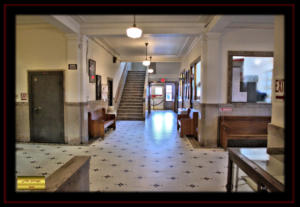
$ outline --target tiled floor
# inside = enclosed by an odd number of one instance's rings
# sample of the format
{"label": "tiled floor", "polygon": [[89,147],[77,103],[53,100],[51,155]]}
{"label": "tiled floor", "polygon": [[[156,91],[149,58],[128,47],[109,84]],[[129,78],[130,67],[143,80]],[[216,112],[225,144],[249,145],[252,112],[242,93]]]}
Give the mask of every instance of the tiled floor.
{"label": "tiled floor", "polygon": [[206,191],[225,191],[225,187],[227,174],[227,153],[222,149],[193,149],[187,138],[180,138],[176,126],[176,114],[170,111],[156,111],[151,114],[146,121],[118,121],[116,130],[107,132],[104,140],[100,139],[96,141],[88,146],[75,146],[48,144],[18,143],[16,175],[43,175],[48,176],[74,156],[77,155],[91,155],[90,172],[90,191]]}

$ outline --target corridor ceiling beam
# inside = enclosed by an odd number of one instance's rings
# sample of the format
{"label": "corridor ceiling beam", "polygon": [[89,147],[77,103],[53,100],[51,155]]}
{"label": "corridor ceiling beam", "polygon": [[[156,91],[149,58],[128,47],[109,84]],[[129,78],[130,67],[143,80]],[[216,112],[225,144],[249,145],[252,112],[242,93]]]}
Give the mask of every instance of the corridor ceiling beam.
{"label": "corridor ceiling beam", "polygon": [[[144,34],[200,34],[204,29],[204,24],[202,23],[142,23],[138,25],[143,31]],[[109,35],[124,35],[128,27],[128,23],[109,23],[111,24],[103,23],[87,23],[80,26],[81,33],[88,35],[94,36]]]}
{"label": "corridor ceiling beam", "polygon": [[46,16],[41,16],[43,19],[54,26],[55,26],[61,30],[66,33],[75,33],[79,34],[80,32],[80,26],[72,17],[64,15],[52,15],[48,16],[48,15]]}
{"label": "corridor ceiling beam", "polygon": [[[170,55],[171,56],[165,55],[161,55],[159,56],[152,56],[152,62],[181,62],[181,57],[174,56]],[[120,57],[121,61],[128,62],[143,62],[145,60],[145,56],[122,56]]]}

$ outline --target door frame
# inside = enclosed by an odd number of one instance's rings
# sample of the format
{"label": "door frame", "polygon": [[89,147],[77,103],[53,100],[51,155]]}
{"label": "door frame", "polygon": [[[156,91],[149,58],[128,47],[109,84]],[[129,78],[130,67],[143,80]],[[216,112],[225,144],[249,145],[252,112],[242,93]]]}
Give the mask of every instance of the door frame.
{"label": "door frame", "polygon": [[62,116],[63,122],[62,121],[63,127],[62,125],[63,132],[64,136],[63,134],[64,142],[62,143],[66,143],[65,136],[65,105],[64,107],[65,99],[65,75],[64,70],[27,70],[27,84],[28,98],[29,116],[29,142],[33,142],[32,141],[31,137],[33,128],[32,127],[33,114],[32,113],[32,97],[31,82],[32,76],[33,74],[50,73],[56,73],[61,75],[62,77],[63,84],[62,85],[62,98],[63,102],[62,104],[63,112]]}
{"label": "door frame", "polygon": [[108,106],[114,106],[114,101],[113,92],[113,78],[107,77],[107,82],[108,94],[109,92],[109,81],[111,81],[112,83],[112,98],[111,96],[112,100],[112,105],[109,105],[109,98],[108,101]]}

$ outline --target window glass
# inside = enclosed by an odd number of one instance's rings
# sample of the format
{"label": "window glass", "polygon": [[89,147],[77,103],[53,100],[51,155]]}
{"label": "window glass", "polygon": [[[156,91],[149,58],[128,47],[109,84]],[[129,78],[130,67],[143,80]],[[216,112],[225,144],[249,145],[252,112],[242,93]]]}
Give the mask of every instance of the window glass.
{"label": "window glass", "polygon": [[196,93],[197,99],[200,98],[201,94],[201,62],[198,62],[196,65],[196,85],[197,91]]}
{"label": "window glass", "polygon": [[162,95],[163,93],[162,87],[155,87],[155,95]]}
{"label": "window glass", "polygon": [[262,102],[263,103],[271,103],[271,92],[273,64],[273,57],[251,57],[237,56],[233,56],[232,63],[232,102],[239,102],[258,103]]}
{"label": "window glass", "polygon": [[172,101],[172,85],[166,85],[166,101]]}

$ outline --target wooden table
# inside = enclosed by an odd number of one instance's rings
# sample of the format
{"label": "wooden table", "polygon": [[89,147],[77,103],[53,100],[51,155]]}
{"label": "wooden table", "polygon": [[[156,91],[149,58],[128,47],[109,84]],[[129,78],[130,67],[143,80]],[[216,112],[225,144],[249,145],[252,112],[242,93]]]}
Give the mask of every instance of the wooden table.
{"label": "wooden table", "polygon": [[[257,191],[285,192],[284,191],[284,155],[276,155],[276,157],[271,156],[266,152],[266,148],[228,148],[228,154],[229,152],[228,161],[228,172],[227,183],[226,187],[228,192],[232,192],[233,188],[233,164],[236,164],[238,168],[244,171],[257,185]],[[282,177],[283,179],[277,179]]]}

